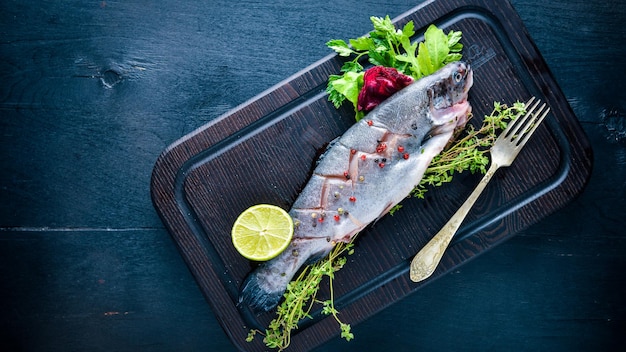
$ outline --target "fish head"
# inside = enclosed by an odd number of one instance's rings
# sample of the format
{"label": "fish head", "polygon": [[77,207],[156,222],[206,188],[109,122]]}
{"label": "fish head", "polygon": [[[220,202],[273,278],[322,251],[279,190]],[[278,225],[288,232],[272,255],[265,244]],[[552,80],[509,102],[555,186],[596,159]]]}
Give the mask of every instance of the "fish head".
{"label": "fish head", "polygon": [[426,89],[428,104],[431,120],[434,125],[438,125],[447,124],[453,121],[459,127],[464,126],[471,111],[471,107],[467,99],[469,90],[473,84],[473,72],[469,64],[459,61],[447,65],[434,74]]}
{"label": "fish head", "polygon": [[469,91],[473,83],[473,72],[467,63],[459,61],[448,64],[436,72],[415,81],[395,94],[372,110],[368,115],[370,119],[378,121],[392,133],[413,135],[421,140],[425,136],[447,131],[450,128],[462,128],[468,120],[471,109],[467,99]]}

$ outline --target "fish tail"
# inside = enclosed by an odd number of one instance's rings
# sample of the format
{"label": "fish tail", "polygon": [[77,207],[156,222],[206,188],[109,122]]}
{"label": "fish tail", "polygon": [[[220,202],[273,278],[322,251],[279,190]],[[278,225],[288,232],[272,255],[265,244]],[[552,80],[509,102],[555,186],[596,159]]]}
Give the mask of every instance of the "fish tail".
{"label": "fish tail", "polygon": [[285,279],[286,275],[270,275],[271,273],[266,270],[260,268],[250,274],[243,283],[239,299],[239,303],[248,305],[254,312],[266,312],[277,306],[282,297],[290,279]]}
{"label": "fish tail", "polygon": [[246,278],[242,286],[239,301],[240,304],[246,304],[255,312],[265,312],[270,310],[277,306],[294,274],[303,265],[303,260],[299,256],[292,243],[286,250],[277,257],[260,265]]}
{"label": "fish tail", "polygon": [[255,312],[266,312],[276,307],[282,298],[286,290],[289,283],[292,279],[297,271],[304,265],[313,261],[318,260],[328,254],[330,248],[328,245],[310,250],[315,247],[312,242],[323,242],[321,241],[310,241],[307,246],[291,244],[280,256],[262,264],[251,273],[248,276],[243,282],[239,298],[239,305],[243,304],[247,305]]}

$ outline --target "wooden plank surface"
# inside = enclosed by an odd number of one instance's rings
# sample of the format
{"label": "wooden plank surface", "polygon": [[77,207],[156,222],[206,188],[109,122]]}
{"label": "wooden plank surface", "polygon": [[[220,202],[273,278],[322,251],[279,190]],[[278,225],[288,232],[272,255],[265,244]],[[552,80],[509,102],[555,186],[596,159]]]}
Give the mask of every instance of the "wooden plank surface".
{"label": "wooden plank surface", "polygon": [[[7,0],[0,5],[0,144],[0,248],[1,346],[24,351],[111,350],[235,350],[207,304],[150,203],[149,176],[158,154],[172,142],[328,54],[323,42],[330,38],[350,38],[368,31],[368,15],[399,15],[417,4],[403,1],[371,2],[342,1],[322,6],[311,0],[292,3],[247,1],[238,7],[226,2],[168,2],[160,4],[103,2],[25,3]],[[523,346],[530,350],[602,350],[623,346],[625,242],[622,211],[626,206],[624,145],[625,83],[614,74],[622,61],[625,11],[620,1],[512,1],[591,140],[595,156],[594,173],[584,193],[572,204],[504,244],[354,327],[357,338],[349,343],[335,339],[316,350],[360,350],[381,347],[397,350],[507,350]]]}
{"label": "wooden plank surface", "polygon": [[[475,126],[490,112],[494,101],[528,100],[532,94],[549,103],[552,113],[548,123],[541,128],[513,166],[499,173],[466,220],[435,273],[428,281],[416,285],[408,280],[408,264],[411,258],[448,219],[479,180],[479,175],[457,175],[455,182],[430,192],[424,200],[405,200],[403,210],[392,219],[385,217],[359,235],[357,254],[349,258],[349,263],[335,279],[334,298],[343,318],[356,324],[521,230],[559,209],[581,191],[590,175],[590,146],[569,106],[512,7],[491,1],[435,1],[416,8],[396,20],[399,27],[411,20],[419,30],[433,23],[462,31],[468,59],[474,68],[475,81],[471,94]],[[250,311],[237,305],[240,286],[252,265],[235,251],[227,234],[239,213],[254,204],[269,203],[288,209],[310,174],[316,158],[330,141],[343,133],[354,121],[349,109],[336,110],[324,94],[327,77],[341,68],[340,57],[332,56],[291,77],[282,84],[177,141],[164,152],[156,163],[152,179],[152,191],[154,204],[222,325],[238,348],[251,351],[266,349],[260,338],[252,343],[244,342],[251,328],[265,330],[275,312],[256,316]],[[321,307],[313,307],[311,320],[304,322],[291,338],[290,350],[307,351],[338,334],[335,319],[319,314]],[[331,294],[323,285],[318,296],[323,300]]]}

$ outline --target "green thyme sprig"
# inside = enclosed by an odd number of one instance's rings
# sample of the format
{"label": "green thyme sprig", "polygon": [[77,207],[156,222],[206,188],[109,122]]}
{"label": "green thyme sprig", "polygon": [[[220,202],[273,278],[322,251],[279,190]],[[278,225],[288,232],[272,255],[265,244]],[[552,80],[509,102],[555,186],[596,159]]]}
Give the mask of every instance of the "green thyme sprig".
{"label": "green thyme sprig", "polygon": [[488,150],[492,146],[500,131],[506,128],[508,122],[526,113],[524,103],[516,102],[511,107],[494,101],[494,107],[490,115],[485,116],[481,128],[475,129],[471,124],[465,128],[463,135],[456,139],[452,145],[433,158],[422,179],[411,195],[422,199],[429,187],[442,185],[452,181],[454,174],[465,171],[485,173],[489,163]]}
{"label": "green thyme sprig", "polygon": [[[305,267],[296,279],[290,282],[284,294],[284,300],[277,308],[277,314],[264,333],[257,330],[250,330],[247,341],[252,341],[257,333],[264,335],[263,342],[269,347],[282,351],[288,347],[291,341],[291,331],[298,328],[298,324],[302,319],[311,318],[310,313],[316,303],[322,305],[322,314],[332,315],[339,325],[341,332],[341,337],[349,341],[354,338],[350,325],[340,320],[338,316],[339,312],[334,306],[334,291],[333,287],[334,275],[348,262],[344,254],[350,255],[354,253],[353,242],[347,243],[339,242],[333,248],[328,256],[314,264]],[[323,301],[316,298],[323,277],[328,277],[329,281],[330,295],[329,299]]]}

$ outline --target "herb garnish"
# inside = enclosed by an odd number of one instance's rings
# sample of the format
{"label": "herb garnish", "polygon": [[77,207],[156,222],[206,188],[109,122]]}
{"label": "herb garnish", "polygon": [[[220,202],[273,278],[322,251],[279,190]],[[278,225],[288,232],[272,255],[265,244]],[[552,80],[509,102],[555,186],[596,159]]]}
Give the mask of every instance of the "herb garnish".
{"label": "herb garnish", "polygon": [[[291,338],[291,331],[298,328],[298,323],[305,318],[311,318],[310,313],[315,303],[322,304],[322,314],[332,315],[339,325],[341,330],[341,337],[349,341],[354,338],[350,325],[341,321],[338,316],[339,312],[334,305],[334,298],[333,287],[334,273],[341,269],[347,261],[345,254],[353,254],[354,237],[350,243],[337,243],[328,256],[314,264],[305,267],[298,277],[290,282],[284,294],[284,300],[277,308],[277,315],[270,323],[264,334],[257,330],[250,330],[247,341],[252,341],[257,333],[264,335],[263,341],[269,348],[277,348],[280,352],[289,346]],[[316,299],[319,286],[324,276],[329,278],[330,296],[328,300],[322,301]]]}
{"label": "herb garnish", "polygon": [[372,16],[370,19],[375,29],[366,36],[346,41],[338,39],[328,41],[326,45],[343,57],[355,56],[352,60],[345,62],[341,69],[342,75],[330,75],[327,87],[328,98],[338,109],[346,99],[354,105],[356,121],[360,120],[365,114],[357,108],[358,95],[363,85],[364,68],[359,61],[366,55],[370,64],[395,68],[402,73],[417,79],[435,72],[448,63],[460,60],[463,46],[460,42],[462,34],[458,31],[450,31],[447,35],[434,25],[430,25],[424,34],[424,41],[419,43],[411,43],[411,39],[415,34],[413,21],[408,22],[402,29],[396,29],[389,16],[382,18]]}
{"label": "herb garnish", "polygon": [[467,124],[462,136],[456,139],[453,144],[434,157],[420,182],[410,194],[415,197],[423,198],[428,186],[440,186],[453,180],[453,174],[469,170],[472,174],[478,171],[484,174],[489,163],[490,158],[486,155],[498,136],[498,132],[506,128],[508,121],[513,120],[526,113],[525,103],[516,102],[511,107],[494,101],[494,107],[490,115],[485,115],[482,125],[479,129],[475,129],[473,125]]}

